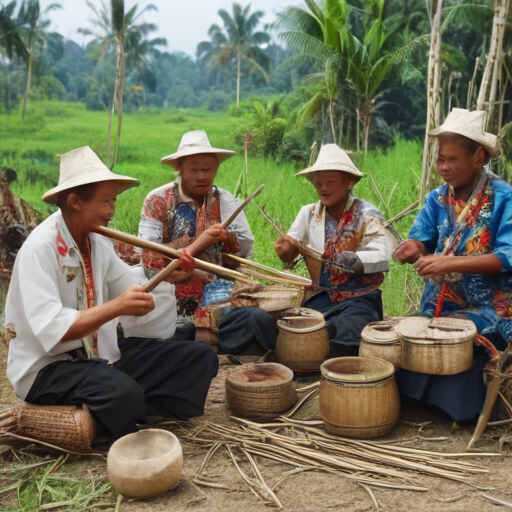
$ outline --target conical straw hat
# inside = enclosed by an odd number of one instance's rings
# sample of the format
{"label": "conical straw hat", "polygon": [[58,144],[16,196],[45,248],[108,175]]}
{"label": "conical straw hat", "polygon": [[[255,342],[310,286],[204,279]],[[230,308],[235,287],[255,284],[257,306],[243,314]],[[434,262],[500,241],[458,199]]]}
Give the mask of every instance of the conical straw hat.
{"label": "conical straw hat", "polygon": [[497,136],[488,132],[485,132],[486,114],[484,111],[471,111],[454,107],[441,126],[430,131],[429,135],[433,137],[438,137],[445,133],[452,133],[464,136],[480,144],[485,147],[493,158],[498,156],[499,152],[497,148]]}
{"label": "conical straw hat", "polygon": [[177,160],[182,157],[205,153],[214,154],[217,156],[219,163],[223,162],[234,155],[234,151],[215,148],[212,147],[205,131],[201,130],[186,132],[182,138],[177,152],[162,158],[160,163],[177,168]]}
{"label": "conical straw hat", "polygon": [[79,186],[94,183],[106,181],[114,181],[118,182],[118,194],[123,192],[132,187],[140,185],[140,181],[136,179],[111,172],[89,146],[85,146],[61,155],[59,182],[58,186],[53,188],[45,193],[42,198],[46,203],[56,203],[59,193],[65,190]]}
{"label": "conical straw hat", "polygon": [[345,151],[340,148],[335,144],[328,144],[321,147],[317,160],[313,166],[294,175],[299,176],[321,171],[340,171],[348,173],[358,177],[362,177],[365,175],[357,169]]}

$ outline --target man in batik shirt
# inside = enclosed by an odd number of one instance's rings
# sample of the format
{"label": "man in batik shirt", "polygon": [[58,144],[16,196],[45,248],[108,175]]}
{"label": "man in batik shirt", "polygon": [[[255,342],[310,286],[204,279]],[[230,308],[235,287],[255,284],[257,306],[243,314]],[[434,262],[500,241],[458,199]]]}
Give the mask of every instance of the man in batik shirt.
{"label": "man in batik shirt", "polygon": [[[409,233],[409,239],[401,243],[395,250],[395,257],[402,263],[414,264],[420,276],[425,277],[425,289],[421,304],[421,316],[440,316],[464,318],[473,321],[479,334],[484,335],[498,350],[504,350],[512,338],[512,187],[485,168],[491,157],[497,157],[497,137],[485,131],[486,112],[454,108],[441,126],[431,131],[430,135],[439,139],[436,160],[437,173],[446,182],[428,195]],[[472,419],[481,412],[486,393],[482,371],[489,359],[483,347],[476,347],[472,368],[459,374],[446,376],[423,374],[401,370],[397,375],[400,392],[404,395],[438,406],[458,422]]]}
{"label": "man in batik shirt", "polygon": [[[384,220],[380,211],[372,205],[352,195],[352,189],[363,175],[354,165],[346,153],[333,143],[322,147],[314,167],[299,172],[296,176],[308,175],[317,192],[320,201],[302,208],[287,235],[280,236],[275,245],[276,254],[285,262],[291,262],[302,250],[313,282],[325,289],[307,300],[302,306],[322,312],[327,322],[330,336],[330,349],[327,358],[358,354],[362,329],[369,323],[383,319],[382,297],[379,288],[385,278],[383,272],[388,271],[392,248],[391,239],[384,226]],[[315,258],[296,245],[296,240],[317,252],[319,259]]]}
{"label": "man in batik shirt", "polygon": [[[162,164],[172,166],[179,174],[178,179],[151,192],[147,197],[143,206],[139,228],[139,236],[151,241],[166,244],[178,250],[187,247],[208,228],[215,228],[224,232],[224,241],[213,245],[199,256],[203,260],[219,265],[226,265],[229,261],[224,259],[223,254],[232,253],[242,257],[250,256],[253,251],[254,239],[244,212],[240,213],[226,232],[221,225],[239,205],[240,201],[227,191],[215,186],[214,181],[221,163],[234,155],[232,151],[212,147],[204,131],[191,131],[183,136],[177,152],[161,159]],[[274,349],[277,336],[277,328],[269,314],[257,308],[234,308],[224,315],[219,325],[218,348],[227,353],[239,353],[259,347],[263,350]],[[179,313],[184,316],[191,316],[199,306],[228,300],[234,284],[207,273],[196,270],[190,273],[178,271],[171,274],[168,281],[175,284]],[[166,259],[150,251],[143,251],[143,264],[149,277],[166,266]]]}

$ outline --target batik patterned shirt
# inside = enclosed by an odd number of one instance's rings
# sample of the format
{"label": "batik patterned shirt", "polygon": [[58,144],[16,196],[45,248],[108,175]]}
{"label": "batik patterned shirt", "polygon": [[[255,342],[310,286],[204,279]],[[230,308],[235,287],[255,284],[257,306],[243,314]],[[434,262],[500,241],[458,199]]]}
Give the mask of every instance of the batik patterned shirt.
{"label": "batik patterned shirt", "polygon": [[456,219],[467,204],[459,198],[448,184],[443,185],[428,195],[409,233],[409,238],[422,242],[429,253],[451,255],[468,257],[489,254],[495,254],[503,264],[501,273],[491,276],[480,274],[453,274],[427,279],[421,305],[423,314],[433,317],[444,283],[445,289],[441,316],[460,316],[469,318],[475,322],[479,331],[484,333],[499,332],[508,342],[512,337],[512,187],[489,172],[480,192],[475,195],[463,220],[462,225],[458,225]]}

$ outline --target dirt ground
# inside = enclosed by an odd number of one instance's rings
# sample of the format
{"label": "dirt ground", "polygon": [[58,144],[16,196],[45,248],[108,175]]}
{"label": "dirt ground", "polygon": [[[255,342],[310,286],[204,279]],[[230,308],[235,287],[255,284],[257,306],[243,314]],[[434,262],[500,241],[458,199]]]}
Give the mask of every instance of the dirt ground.
{"label": "dirt ground", "polygon": [[[207,476],[226,486],[230,490],[200,487],[192,481],[205,456],[206,450],[183,439],[183,430],[172,425],[170,429],[181,439],[184,453],[184,468],[179,485],[173,490],[150,499],[138,500],[123,499],[120,508],[121,512],[200,511],[247,512],[267,510],[271,508],[254,495],[243,481],[225,452],[218,450],[209,463],[206,469]],[[369,496],[362,487],[337,475],[317,472],[308,472],[295,475],[287,479],[278,487],[276,494],[286,510],[296,512],[342,510],[348,512],[359,512],[376,510]],[[421,475],[419,479],[420,484],[428,488],[428,492],[376,489],[374,493],[383,511],[436,511],[457,512],[490,511],[509,508],[488,502],[482,495],[483,491],[462,483]],[[406,446],[437,451],[464,452],[471,435],[473,426],[453,429],[451,423],[444,418],[419,410],[404,410],[398,427],[388,436],[393,439],[409,439],[418,435],[418,427],[412,424],[430,419],[433,423],[420,434],[431,438],[448,437],[447,441],[427,441],[418,440]],[[503,454],[494,458],[475,457],[468,460],[489,469],[489,473],[471,477],[471,482],[477,486],[486,488],[485,494],[512,504],[512,461],[505,443]],[[224,379],[232,367],[222,366],[211,387],[203,417],[192,420],[192,427],[210,423],[225,424],[229,423],[230,412],[225,402]],[[294,468],[259,457],[257,462],[267,482],[271,486],[287,471]],[[0,403],[11,403],[17,400],[5,375],[6,346],[0,342]],[[478,443],[479,449],[498,453],[498,438],[506,432],[506,427],[487,432],[486,437]],[[88,459],[87,466],[93,465],[98,473],[106,473],[106,462],[100,459]]]}

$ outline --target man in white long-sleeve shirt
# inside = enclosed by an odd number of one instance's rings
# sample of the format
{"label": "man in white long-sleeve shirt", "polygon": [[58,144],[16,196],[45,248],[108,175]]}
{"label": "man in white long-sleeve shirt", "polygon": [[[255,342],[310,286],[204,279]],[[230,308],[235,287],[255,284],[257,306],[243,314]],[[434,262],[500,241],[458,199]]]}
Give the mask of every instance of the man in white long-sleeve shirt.
{"label": "man in white long-sleeve shirt", "polygon": [[[137,425],[146,422],[146,412],[168,417],[190,417],[202,414],[208,389],[218,367],[218,359],[213,349],[205,344],[169,340],[176,328],[176,307],[172,284],[163,283],[150,295],[143,286],[147,281],[141,268],[131,268],[116,257],[111,240],[93,232],[99,226],[106,226],[114,214],[116,195],[138,184],[138,180],[112,173],[88,146],[62,155],[59,185],[42,196],[45,201],[58,204],[60,210],[48,218],[32,232],[18,253],[6,301],[5,320],[12,338],[9,347],[7,374],[18,396],[30,403],[45,405],[87,405],[95,419],[106,435],[116,438],[137,430]],[[196,250],[200,251],[217,239],[206,231]],[[122,324],[124,336],[117,336],[116,321]],[[190,258],[185,254],[180,260],[183,266]]]}
{"label": "man in white long-sleeve shirt", "polygon": [[382,300],[379,288],[385,278],[383,272],[388,271],[392,248],[381,212],[371,204],[352,195],[352,189],[363,175],[354,165],[346,153],[333,143],[322,147],[315,165],[297,174],[297,176],[307,175],[315,187],[320,201],[302,208],[287,235],[280,236],[275,245],[276,254],[285,262],[291,262],[302,250],[293,241],[298,241],[316,251],[322,260],[304,254],[312,280],[325,290],[313,296],[303,304],[305,307],[321,311],[327,320],[331,343],[328,358],[342,356],[357,355],[362,330],[368,323],[383,319]]}

